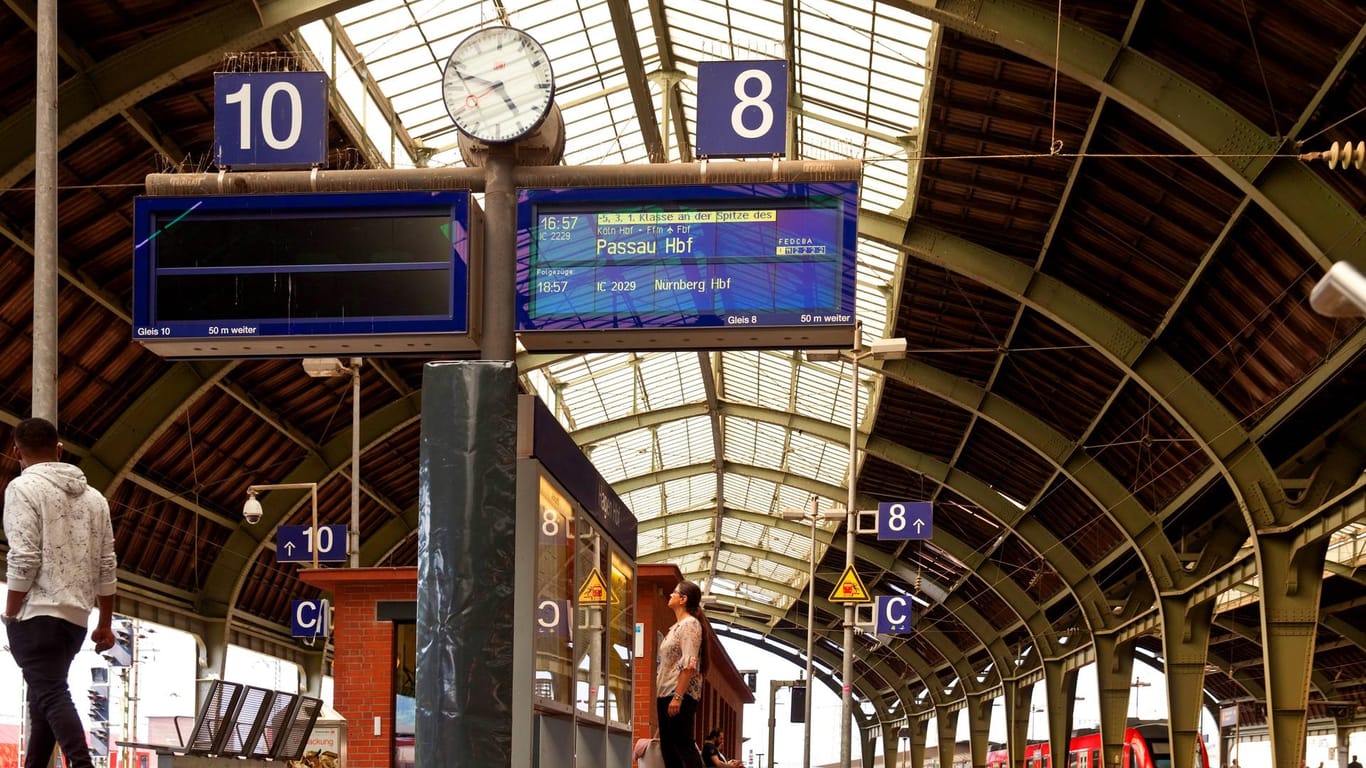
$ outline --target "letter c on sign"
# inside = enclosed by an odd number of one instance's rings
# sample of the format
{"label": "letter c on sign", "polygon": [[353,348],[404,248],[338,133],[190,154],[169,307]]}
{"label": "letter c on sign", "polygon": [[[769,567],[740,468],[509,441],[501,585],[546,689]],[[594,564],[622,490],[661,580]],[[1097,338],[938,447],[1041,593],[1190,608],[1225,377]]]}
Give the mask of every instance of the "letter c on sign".
{"label": "letter c on sign", "polygon": [[314,636],[327,635],[327,613],[329,605],[326,600],[315,601],[311,600],[301,600],[296,603],[295,614],[295,623],[300,629],[312,631]]}
{"label": "letter c on sign", "polygon": [[908,620],[907,602],[906,598],[897,596],[889,598],[885,603],[884,613],[888,622],[894,625],[900,625]]}
{"label": "letter c on sign", "polygon": [[562,620],[560,613],[560,605],[554,600],[547,599],[541,601],[537,618],[537,623],[539,627],[548,630],[552,630],[558,627]]}

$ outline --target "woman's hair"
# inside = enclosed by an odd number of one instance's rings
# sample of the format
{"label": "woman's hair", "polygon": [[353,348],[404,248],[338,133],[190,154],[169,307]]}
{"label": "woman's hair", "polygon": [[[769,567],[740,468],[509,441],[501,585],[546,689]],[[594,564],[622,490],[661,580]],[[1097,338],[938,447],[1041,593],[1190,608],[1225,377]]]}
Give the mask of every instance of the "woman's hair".
{"label": "woman's hair", "polygon": [[722,729],[718,727],[710,729],[706,736],[706,740],[713,741],[717,740],[720,736],[722,732]]}
{"label": "woman's hair", "polygon": [[701,605],[702,590],[697,584],[690,581],[685,580],[678,583],[676,589],[685,600],[685,611],[698,620],[702,630],[702,638],[699,649],[698,670],[699,674],[705,672],[707,665],[707,652],[711,639],[711,630]]}

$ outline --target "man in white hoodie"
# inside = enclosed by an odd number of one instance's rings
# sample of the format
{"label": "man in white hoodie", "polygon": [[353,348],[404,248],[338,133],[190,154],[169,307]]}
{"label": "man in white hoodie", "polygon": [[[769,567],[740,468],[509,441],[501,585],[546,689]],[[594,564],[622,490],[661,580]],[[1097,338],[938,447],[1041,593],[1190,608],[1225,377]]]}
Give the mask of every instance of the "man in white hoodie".
{"label": "man in white hoodie", "polygon": [[116,581],[116,562],[108,504],[99,492],[89,487],[81,469],[61,461],[61,447],[54,424],[38,417],[20,421],[13,431],[22,471],[5,490],[3,524],[9,546],[7,574],[8,593],[2,617],[12,654],[26,681],[31,729],[23,768],[44,768],[51,758],[55,744],[60,744],[70,768],[93,768],[85,732],[69,691],[68,672],[84,640],[91,608],[99,605],[98,624],[91,634],[97,652],[107,650],[116,642],[111,627]]}

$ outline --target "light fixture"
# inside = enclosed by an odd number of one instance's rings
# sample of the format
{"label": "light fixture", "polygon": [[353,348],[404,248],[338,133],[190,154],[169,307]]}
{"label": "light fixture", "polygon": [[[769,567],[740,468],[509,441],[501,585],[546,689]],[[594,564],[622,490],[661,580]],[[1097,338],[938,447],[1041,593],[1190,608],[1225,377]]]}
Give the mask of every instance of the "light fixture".
{"label": "light fixture", "polygon": [[1366,278],[1351,264],[1345,261],[1339,261],[1315,284],[1310,296],[1310,305],[1319,314],[1331,317],[1359,317],[1366,316]]}
{"label": "light fixture", "polygon": [[344,364],[338,357],[304,358],[301,363],[307,376],[318,378],[326,378],[348,376],[352,378],[351,487],[351,511],[348,537],[349,566],[354,568],[359,566],[360,534],[359,526],[360,454],[360,374],[363,358],[351,357],[348,364]]}

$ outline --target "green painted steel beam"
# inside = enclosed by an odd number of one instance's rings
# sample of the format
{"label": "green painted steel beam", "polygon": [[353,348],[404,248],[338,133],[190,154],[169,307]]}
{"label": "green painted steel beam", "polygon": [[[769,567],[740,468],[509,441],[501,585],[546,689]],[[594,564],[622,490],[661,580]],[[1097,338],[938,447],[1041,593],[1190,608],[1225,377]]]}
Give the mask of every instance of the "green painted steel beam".
{"label": "green painted steel beam", "polygon": [[893,0],[889,4],[933,20],[1052,68],[1056,62],[1059,72],[1086,85],[1152,123],[1211,166],[1259,206],[1325,269],[1338,257],[1358,250],[1366,235],[1361,216],[1337,192],[1290,154],[1272,160],[1270,156],[1286,149],[1283,139],[1269,136],[1227,104],[1165,66],[1107,36],[1045,8],[1018,0],[976,0],[966,3],[953,0]]}
{"label": "green painted steel beam", "polygon": [[[98,126],[167,87],[217,64],[227,52],[251,50],[300,26],[362,4],[365,0],[234,0],[126,48],[62,83],[58,92],[58,151],[66,148]],[[33,171],[35,143],[35,105],[29,104],[0,123],[0,190],[9,189]]]}
{"label": "green painted steel beam", "polygon": [[[215,559],[201,590],[199,609],[208,615],[223,616],[234,605],[244,577],[263,549],[270,545],[269,533],[298,507],[308,503],[308,493],[276,490],[263,503],[264,516],[256,526],[243,525],[234,530]],[[340,432],[317,453],[308,455],[274,483],[323,483],[333,476],[350,469],[351,431],[347,429]],[[421,392],[417,391],[407,397],[397,400],[366,416],[360,423],[361,451],[388,438],[396,431],[415,423],[421,416]]]}
{"label": "green painted steel beam", "polygon": [[162,376],[148,387],[108,428],[89,450],[88,456],[80,462],[91,487],[108,496],[170,424],[181,417],[203,392],[211,388],[237,365],[234,361],[196,360],[172,364]]}
{"label": "green painted steel beam", "polygon": [[[1284,493],[1264,454],[1235,417],[1172,357],[1109,310],[1073,288],[1007,256],[929,227],[874,214],[860,216],[860,235],[900,248],[917,258],[983,284],[1029,306],[1090,345],[1143,388],[1184,427],[1228,481],[1252,529],[1275,522],[1276,511],[1284,509]],[[1187,579],[1168,542],[1135,541],[1135,545],[1153,545],[1143,551],[1159,592],[1181,585]]]}

